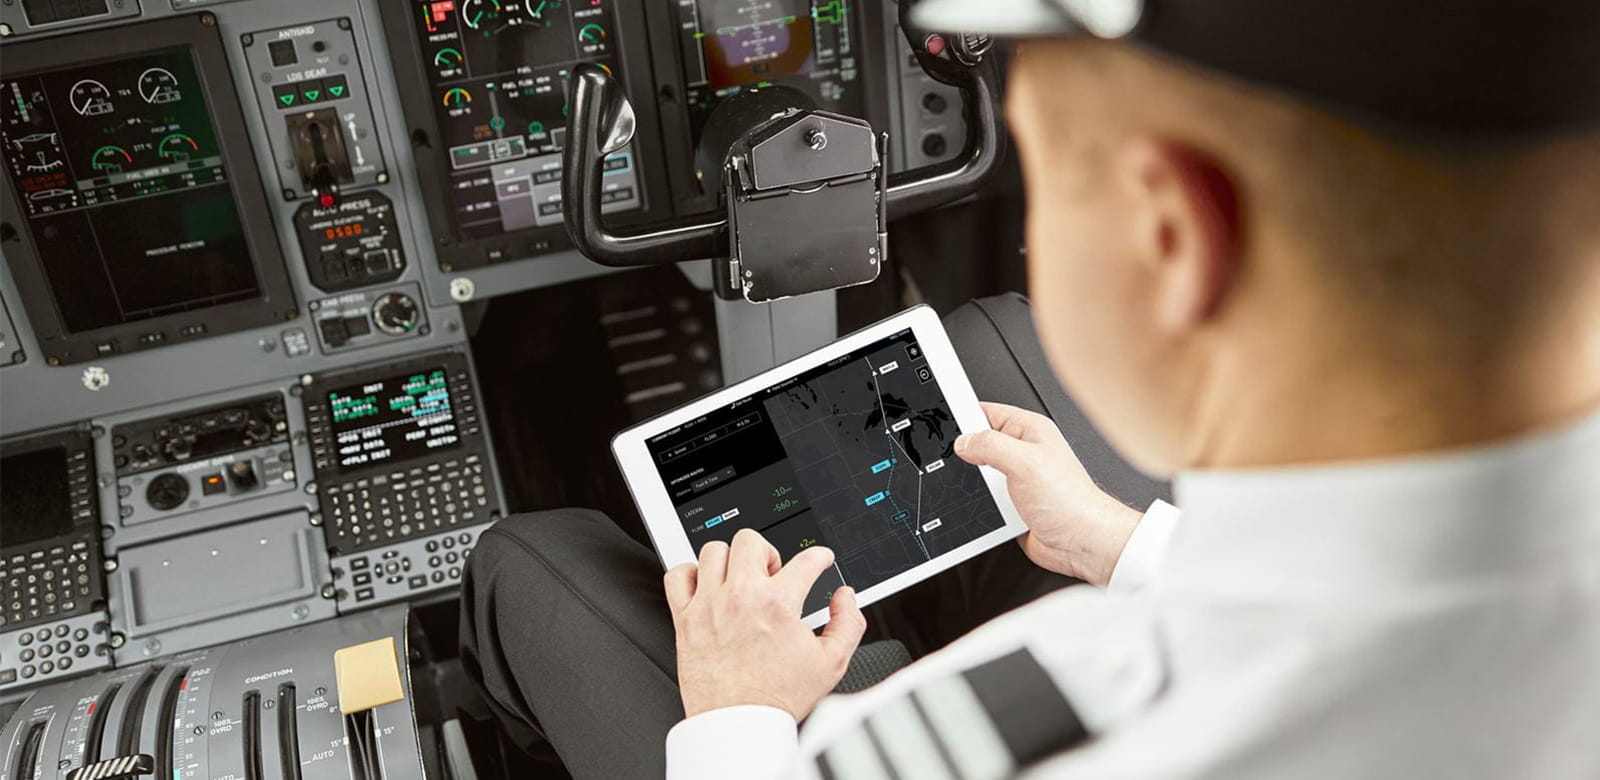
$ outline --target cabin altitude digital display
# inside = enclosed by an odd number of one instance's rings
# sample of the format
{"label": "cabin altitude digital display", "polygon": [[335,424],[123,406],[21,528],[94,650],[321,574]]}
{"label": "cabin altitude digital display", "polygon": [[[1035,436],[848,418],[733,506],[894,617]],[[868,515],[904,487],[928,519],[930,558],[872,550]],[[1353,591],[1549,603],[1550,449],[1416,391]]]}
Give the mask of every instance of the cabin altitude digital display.
{"label": "cabin altitude digital display", "polygon": [[459,446],[459,433],[444,368],[440,367],[352,386],[329,392],[327,397],[336,449],[336,462],[341,473],[385,463],[403,461],[433,452],[453,449]]}

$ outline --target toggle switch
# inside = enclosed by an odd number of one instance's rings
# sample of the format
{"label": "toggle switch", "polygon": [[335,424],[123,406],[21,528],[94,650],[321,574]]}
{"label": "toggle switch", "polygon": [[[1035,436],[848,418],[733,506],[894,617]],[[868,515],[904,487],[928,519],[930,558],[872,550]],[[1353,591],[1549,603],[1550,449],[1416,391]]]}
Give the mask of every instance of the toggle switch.
{"label": "toggle switch", "polygon": [[317,199],[319,206],[326,208],[336,204],[339,186],[355,181],[343,130],[336,114],[331,108],[289,115],[286,119],[297,166],[303,184]]}

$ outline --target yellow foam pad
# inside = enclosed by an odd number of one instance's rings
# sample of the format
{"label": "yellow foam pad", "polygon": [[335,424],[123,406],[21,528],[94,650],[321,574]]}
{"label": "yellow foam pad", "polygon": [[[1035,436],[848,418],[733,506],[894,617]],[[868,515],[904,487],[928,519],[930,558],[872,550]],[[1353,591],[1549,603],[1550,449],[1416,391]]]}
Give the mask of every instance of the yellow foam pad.
{"label": "yellow foam pad", "polygon": [[346,714],[359,712],[404,699],[404,693],[397,660],[397,654],[393,636],[339,649],[333,654],[340,710]]}

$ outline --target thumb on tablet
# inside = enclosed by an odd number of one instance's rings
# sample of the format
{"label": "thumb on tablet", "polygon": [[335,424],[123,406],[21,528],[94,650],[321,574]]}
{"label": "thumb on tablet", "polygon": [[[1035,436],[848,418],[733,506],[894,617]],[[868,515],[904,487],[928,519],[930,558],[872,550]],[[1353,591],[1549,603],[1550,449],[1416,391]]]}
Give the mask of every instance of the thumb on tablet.
{"label": "thumb on tablet", "polygon": [[835,558],[833,551],[826,547],[814,546],[806,549],[796,555],[774,575],[773,579],[781,582],[784,589],[792,598],[803,600],[823,571],[833,565]]}
{"label": "thumb on tablet", "polygon": [[867,621],[859,607],[854,589],[845,585],[835,590],[830,605],[830,619],[819,637],[838,663],[841,675],[866,631]]}
{"label": "thumb on tablet", "polygon": [[964,434],[957,439],[955,445],[956,454],[970,464],[991,466],[1004,473],[1011,474],[1032,459],[1032,445],[1021,440],[995,430],[987,430],[969,434]]}

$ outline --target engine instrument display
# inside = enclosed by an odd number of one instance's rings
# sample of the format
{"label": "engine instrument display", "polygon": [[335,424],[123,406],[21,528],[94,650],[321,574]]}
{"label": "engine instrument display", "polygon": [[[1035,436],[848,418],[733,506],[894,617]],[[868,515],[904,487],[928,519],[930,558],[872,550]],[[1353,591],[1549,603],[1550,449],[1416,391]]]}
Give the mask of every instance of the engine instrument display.
{"label": "engine instrument display", "polygon": [[257,298],[263,293],[234,200],[228,193],[229,177],[191,47],[181,46],[123,58],[33,74],[9,74],[1,84],[0,126],[6,163],[66,332],[74,333]]}
{"label": "engine instrument display", "polygon": [[[414,4],[422,57],[431,90],[432,109],[447,153],[450,204],[458,237],[467,240],[528,228],[561,225],[560,172],[567,111],[567,84],[573,64],[595,61],[610,70],[617,60],[616,23],[610,0],[424,0]],[[630,150],[619,153],[607,172],[606,213],[634,209],[643,205]]]}
{"label": "engine instrument display", "polygon": [[746,88],[777,85],[795,88],[811,97],[819,108],[852,116],[864,115],[865,101],[857,65],[860,31],[853,0],[675,0],[692,132],[697,140],[716,104]]}
{"label": "engine instrument display", "polygon": [[403,461],[425,454],[453,449],[459,445],[460,439],[450,394],[448,374],[441,366],[329,391],[326,396],[338,468],[343,473],[393,461]]}

